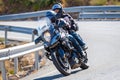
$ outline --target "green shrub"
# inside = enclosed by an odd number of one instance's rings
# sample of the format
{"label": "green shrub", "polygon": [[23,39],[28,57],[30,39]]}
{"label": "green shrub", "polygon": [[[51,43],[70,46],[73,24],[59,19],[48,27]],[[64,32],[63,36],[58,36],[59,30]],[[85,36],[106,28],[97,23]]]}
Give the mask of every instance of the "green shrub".
{"label": "green shrub", "polygon": [[64,5],[62,6],[68,7],[77,6],[81,6],[96,5],[120,5],[120,0],[0,0],[0,14],[9,14],[20,13],[29,12],[43,10],[51,9],[52,5],[57,2],[60,2]]}
{"label": "green shrub", "polygon": [[9,72],[10,74],[14,74],[14,70],[10,70]]}
{"label": "green shrub", "polygon": [[107,0],[91,0],[90,3],[92,5],[105,5],[107,2]]}
{"label": "green shrub", "polygon": [[0,38],[0,42],[3,42],[4,40],[4,38]]}

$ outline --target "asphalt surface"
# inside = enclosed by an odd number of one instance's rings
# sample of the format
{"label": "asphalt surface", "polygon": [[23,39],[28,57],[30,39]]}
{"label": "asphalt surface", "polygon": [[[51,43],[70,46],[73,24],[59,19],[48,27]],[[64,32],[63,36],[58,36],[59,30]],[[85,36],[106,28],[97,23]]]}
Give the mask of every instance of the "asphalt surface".
{"label": "asphalt surface", "polygon": [[53,62],[48,62],[45,67],[42,68],[37,72],[26,77],[21,79],[22,80],[120,80],[120,41],[120,22],[118,21],[98,21],[94,22],[92,21],[86,22],[82,21],[82,22],[79,21],[78,23],[79,27],[80,27],[78,32],[86,43],[88,47],[89,47],[87,51],[88,53],[88,59],[89,59],[88,63],[90,67],[86,70],[82,70],[79,68],[75,69],[77,70],[72,71],[71,75],[67,76],[63,76],[63,75],[59,73],[52,63]]}

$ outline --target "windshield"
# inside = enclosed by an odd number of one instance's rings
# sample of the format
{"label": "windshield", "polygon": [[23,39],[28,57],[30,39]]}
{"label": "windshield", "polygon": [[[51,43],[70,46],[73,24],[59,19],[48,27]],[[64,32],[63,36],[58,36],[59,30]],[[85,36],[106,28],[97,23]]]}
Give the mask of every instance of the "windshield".
{"label": "windshield", "polygon": [[38,36],[40,36],[44,31],[48,30],[51,24],[51,22],[49,18],[47,17],[45,17],[41,19],[37,22],[39,22],[39,26],[37,28],[38,32]]}

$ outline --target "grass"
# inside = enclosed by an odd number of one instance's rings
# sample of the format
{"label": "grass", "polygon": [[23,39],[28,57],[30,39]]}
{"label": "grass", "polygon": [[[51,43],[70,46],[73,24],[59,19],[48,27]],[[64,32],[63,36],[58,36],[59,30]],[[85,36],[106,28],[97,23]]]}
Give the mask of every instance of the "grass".
{"label": "grass", "polygon": [[0,38],[0,49],[4,49],[5,47],[4,43],[3,45],[4,39],[5,38]]}
{"label": "grass", "polygon": [[4,38],[0,38],[0,42],[3,42],[4,40]]}
{"label": "grass", "polygon": [[[4,40],[4,38],[0,38],[0,42],[3,42]],[[0,80],[2,80],[2,76],[0,71]],[[4,46],[0,45],[0,49],[1,48]]]}

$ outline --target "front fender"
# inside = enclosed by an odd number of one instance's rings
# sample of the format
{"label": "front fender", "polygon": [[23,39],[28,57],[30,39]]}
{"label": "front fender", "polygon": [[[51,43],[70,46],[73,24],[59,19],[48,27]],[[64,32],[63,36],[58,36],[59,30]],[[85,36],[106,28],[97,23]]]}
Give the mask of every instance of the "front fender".
{"label": "front fender", "polygon": [[64,64],[62,63],[61,62],[62,59],[60,59],[61,57],[56,54],[60,54],[56,51],[54,51],[54,53],[53,51],[51,55],[53,63],[58,70],[59,71],[64,75],[66,75],[64,76],[70,75],[71,71],[71,67],[70,66],[68,62],[67,64],[69,65],[67,67],[62,65]]}
{"label": "front fender", "polygon": [[57,48],[53,51],[52,49],[51,54],[58,55],[62,58],[64,58],[65,53],[63,49],[60,47]]}

